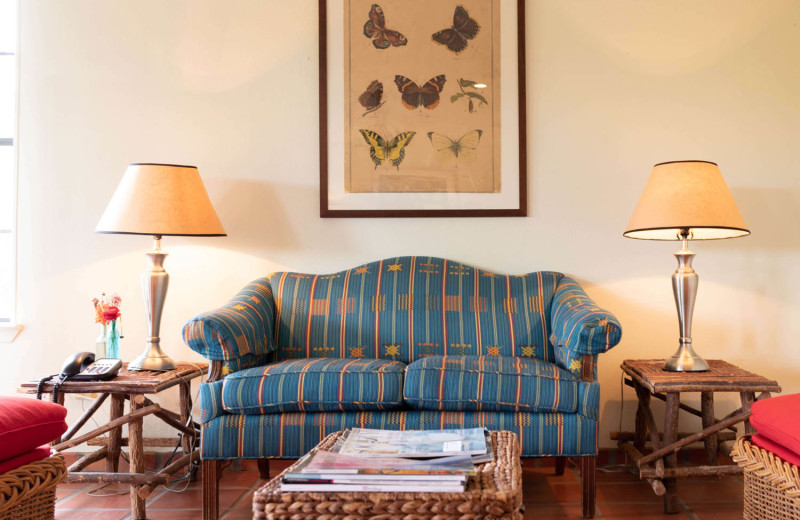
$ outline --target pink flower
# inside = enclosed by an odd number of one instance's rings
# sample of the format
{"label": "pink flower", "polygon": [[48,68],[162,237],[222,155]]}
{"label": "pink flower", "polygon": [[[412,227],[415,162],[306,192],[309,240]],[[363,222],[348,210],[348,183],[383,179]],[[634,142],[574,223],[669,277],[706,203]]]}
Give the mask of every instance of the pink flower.
{"label": "pink flower", "polygon": [[103,298],[104,305],[108,306],[119,307],[121,303],[121,297],[117,293],[113,293],[108,296]]}
{"label": "pink flower", "polygon": [[121,315],[119,308],[115,306],[110,306],[103,310],[103,319],[106,321],[112,321],[118,319]]}

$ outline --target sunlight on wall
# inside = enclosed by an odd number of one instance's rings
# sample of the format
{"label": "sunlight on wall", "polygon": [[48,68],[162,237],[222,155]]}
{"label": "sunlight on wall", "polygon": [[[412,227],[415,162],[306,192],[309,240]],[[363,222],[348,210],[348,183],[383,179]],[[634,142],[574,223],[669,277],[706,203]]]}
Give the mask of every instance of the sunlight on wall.
{"label": "sunlight on wall", "polygon": [[[702,158],[717,162],[754,235],[746,238],[692,245],[700,281],[693,338],[704,358],[723,358],[781,382],[785,392],[800,392],[800,329],[800,227],[796,226],[800,188],[795,149],[800,139],[800,78],[793,49],[800,48],[799,3],[784,1],[637,2],[527,1],[529,218],[442,219],[319,219],[317,1],[263,0],[104,3],[87,0],[66,2],[22,1],[19,224],[19,320],[26,328],[14,344],[0,346],[4,356],[0,393],[15,393],[17,381],[55,372],[67,354],[92,346],[96,332],[89,299],[103,289],[123,295],[123,356],[131,358],[144,348],[144,308],[139,280],[151,242],[148,237],[95,235],[93,229],[126,167],[131,161],[196,164],[229,237],[221,238],[164,238],[170,284],[161,328],[164,348],[174,359],[202,361],[180,342],[181,325],[194,314],[221,306],[250,280],[284,269],[324,273],[395,255],[438,255],[508,274],[555,269],[577,278],[599,304],[616,313],[624,326],[621,345],[599,359],[602,394],[601,446],[613,446],[607,432],[619,428],[619,364],[626,358],[664,358],[677,348],[678,323],[669,278],[675,267],[676,243],[639,242],[621,236],[654,162]],[[633,392],[625,388],[624,426],[633,426]],[[719,415],[737,407],[733,394],[718,403]],[[82,402],[69,403],[71,417],[81,412]],[[144,423],[149,432],[160,434],[160,425]],[[175,394],[161,400],[174,407]]]}

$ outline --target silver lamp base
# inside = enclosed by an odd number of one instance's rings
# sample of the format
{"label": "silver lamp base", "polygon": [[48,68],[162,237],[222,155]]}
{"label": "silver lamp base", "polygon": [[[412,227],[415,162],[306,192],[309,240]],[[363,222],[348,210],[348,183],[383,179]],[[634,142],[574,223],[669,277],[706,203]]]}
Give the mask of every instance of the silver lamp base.
{"label": "silver lamp base", "polygon": [[709,364],[696,354],[693,349],[691,333],[692,325],[692,319],[699,279],[692,266],[692,262],[695,254],[688,249],[688,239],[692,232],[688,229],[682,229],[680,235],[682,242],[682,249],[674,254],[679,265],[672,277],[673,292],[679,318],[680,337],[679,342],[680,346],[678,350],[664,365],[664,370],[676,372],[697,372],[709,370]]}
{"label": "silver lamp base", "polygon": [[677,351],[671,358],[667,360],[664,366],[664,370],[675,372],[700,372],[709,370],[709,364],[694,352],[690,344],[682,344]]}
{"label": "silver lamp base", "polygon": [[161,250],[160,245],[161,236],[155,235],[154,250],[147,254],[149,261],[149,267],[142,276],[142,285],[148,320],[148,334],[145,351],[128,365],[128,370],[149,371],[167,371],[176,369],[176,363],[161,350],[159,332],[163,307],[168,287],[169,277],[162,265],[167,255]]}
{"label": "silver lamp base", "polygon": [[142,354],[129,363],[127,369],[137,371],[167,371],[177,369],[176,363],[167,355],[162,351],[159,345],[155,344],[150,344]]}

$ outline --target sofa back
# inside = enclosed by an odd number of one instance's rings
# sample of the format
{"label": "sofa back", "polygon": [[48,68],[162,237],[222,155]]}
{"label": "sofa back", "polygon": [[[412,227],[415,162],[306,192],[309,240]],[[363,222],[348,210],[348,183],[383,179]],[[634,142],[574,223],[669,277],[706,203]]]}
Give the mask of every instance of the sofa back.
{"label": "sofa back", "polygon": [[408,363],[423,357],[437,355],[493,355],[534,357],[549,361],[554,360],[553,350],[548,339],[552,297],[562,274],[554,272],[538,272],[513,276],[500,275],[454,261],[432,257],[397,257],[370,263],[338,273],[323,275],[282,272],[271,274],[270,281],[276,306],[275,337],[279,360],[314,357],[358,358],[389,358]]}

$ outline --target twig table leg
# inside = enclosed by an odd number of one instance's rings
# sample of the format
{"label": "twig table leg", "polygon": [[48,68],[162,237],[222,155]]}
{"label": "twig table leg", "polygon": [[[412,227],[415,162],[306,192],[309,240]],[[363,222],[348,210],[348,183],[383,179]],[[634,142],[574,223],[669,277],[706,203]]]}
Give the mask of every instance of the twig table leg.
{"label": "twig table leg", "polygon": [[[680,392],[669,392],[667,394],[663,438],[663,445],[668,446],[677,440],[678,417],[680,400]],[[666,489],[664,497],[664,512],[670,514],[678,512],[677,495],[677,479],[673,477],[662,479]],[[674,452],[664,457],[664,463],[665,469],[670,468],[675,468],[677,465],[677,453]]]}
{"label": "twig table leg", "polygon": [[[751,410],[751,405],[755,400],[755,396],[754,392],[750,391],[744,391],[740,393],[742,408],[742,413],[749,413]],[[751,424],[749,418],[744,422],[745,428],[745,434],[749,435],[756,433],[755,429]]]}
{"label": "twig table leg", "polygon": [[[106,461],[106,472],[118,472],[119,468],[119,461],[121,449],[122,427],[115,428],[109,432],[108,447],[108,451]],[[123,394],[111,394],[110,399],[110,421],[117,419],[123,415],[125,398]]]}
{"label": "twig table leg", "polygon": [[[143,443],[143,420],[140,418],[129,424],[128,430],[129,436],[130,472],[133,473],[144,474],[145,470]],[[132,484],[130,491],[132,518],[135,520],[145,520],[146,516],[145,507],[145,499],[139,496],[140,485]],[[131,412],[139,408],[143,407],[143,395],[130,395],[130,404]]]}
{"label": "twig table leg", "polygon": [[[716,420],[714,416],[714,401],[713,392],[701,392],[702,427],[705,429],[715,424]],[[706,459],[706,464],[712,466],[717,464],[718,447],[719,443],[718,438],[718,434],[714,433],[704,439],[704,443]]]}
{"label": "twig table leg", "polygon": [[[648,433],[647,415],[650,405],[651,394],[648,390],[637,383],[636,382],[634,387],[638,398],[638,406],[636,414],[634,447],[641,453],[644,454]],[[653,446],[653,449],[657,449],[659,446]]]}
{"label": "twig table leg", "polygon": [[[190,387],[190,383],[187,382],[179,385],[180,401],[180,416],[182,424],[186,425],[191,413],[192,403]],[[191,453],[194,437],[195,436],[186,434],[182,439],[182,448],[184,453]]]}

